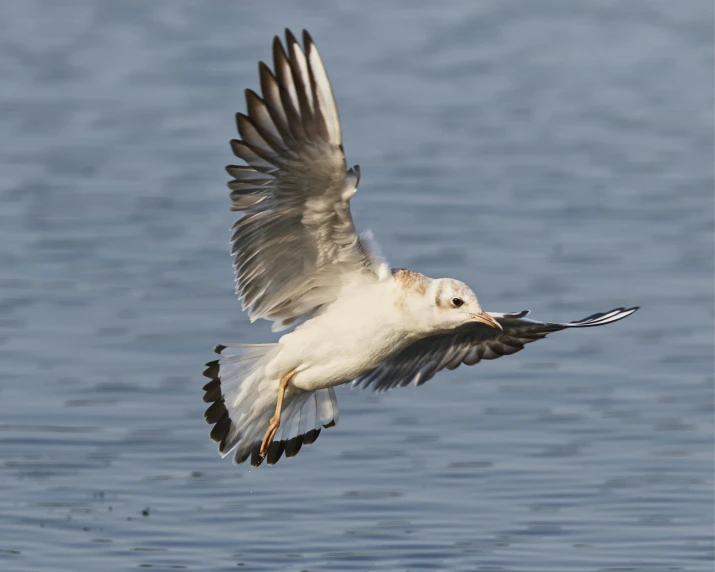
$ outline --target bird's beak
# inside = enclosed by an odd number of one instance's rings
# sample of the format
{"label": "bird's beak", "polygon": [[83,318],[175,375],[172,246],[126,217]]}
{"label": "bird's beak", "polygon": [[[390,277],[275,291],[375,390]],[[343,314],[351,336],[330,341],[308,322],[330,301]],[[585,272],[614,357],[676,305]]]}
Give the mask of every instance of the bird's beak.
{"label": "bird's beak", "polygon": [[494,318],[489,314],[485,312],[481,312],[477,314],[471,314],[471,317],[476,321],[484,324],[490,327],[503,331],[501,324]]}

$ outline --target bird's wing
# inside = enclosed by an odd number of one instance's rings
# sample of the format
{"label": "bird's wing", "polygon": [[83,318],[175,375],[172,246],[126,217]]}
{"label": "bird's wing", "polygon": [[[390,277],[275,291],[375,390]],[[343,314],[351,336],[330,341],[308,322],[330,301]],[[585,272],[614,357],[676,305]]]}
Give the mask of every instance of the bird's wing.
{"label": "bird's wing", "polygon": [[248,164],[244,166],[228,166],[227,171],[235,179],[227,184],[231,190],[232,210],[245,212],[234,226],[231,240],[237,292],[252,321],[261,318],[275,321],[274,329],[281,329],[336,298],[343,284],[359,279],[376,280],[387,268],[367,236],[357,236],[348,201],[358,187],[360,172],[357,166],[347,170],[337,109],[330,84],[318,52],[309,34],[303,32],[304,50],[291,32],[286,30],[286,52],[277,36],[273,45],[274,71],[259,61],[259,71],[262,96],[246,89],[247,114],[236,114],[240,138],[231,142],[233,153]]}
{"label": "bird's wing", "polygon": [[484,359],[493,359],[518,352],[527,344],[543,338],[550,333],[564,329],[600,326],[620,320],[634,313],[638,307],[628,309],[619,308],[603,313],[598,313],[581,320],[568,323],[545,323],[526,318],[528,311],[508,314],[490,313],[502,326],[503,331],[478,323],[460,328],[452,332],[427,337],[412,344],[381,365],[353,381],[351,387],[371,388],[376,391],[383,391],[412,384],[420,385],[432,378],[437,372],[445,368],[454,369],[461,364],[473,365]]}

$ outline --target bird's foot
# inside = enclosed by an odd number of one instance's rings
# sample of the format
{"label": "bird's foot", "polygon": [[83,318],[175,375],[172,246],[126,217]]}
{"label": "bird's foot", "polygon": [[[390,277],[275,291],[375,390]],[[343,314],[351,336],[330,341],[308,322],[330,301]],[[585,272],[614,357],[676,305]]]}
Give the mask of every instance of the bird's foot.
{"label": "bird's foot", "polygon": [[272,443],[275,436],[280,425],[280,418],[274,416],[270,421],[270,422],[263,439],[260,450],[260,454],[263,458],[266,456],[269,448]]}

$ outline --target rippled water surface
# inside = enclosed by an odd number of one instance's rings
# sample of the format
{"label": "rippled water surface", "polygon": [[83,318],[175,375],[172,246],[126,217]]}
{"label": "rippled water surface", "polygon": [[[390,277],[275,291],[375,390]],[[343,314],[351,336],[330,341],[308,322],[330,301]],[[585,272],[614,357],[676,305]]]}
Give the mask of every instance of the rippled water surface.
{"label": "rippled water surface", "polygon": [[[0,138],[0,569],[8,571],[162,569],[342,570],[711,571],[713,563],[713,15],[711,1],[562,0],[454,2],[293,2],[43,1],[0,4]],[[219,341],[268,341],[274,338],[262,323],[250,327],[234,297],[227,241],[230,223],[224,168],[244,87],[257,87],[256,60],[269,57],[270,40],[286,26],[310,29],[320,48],[338,96],[349,162],[361,164],[364,178],[353,205],[357,225],[374,230],[391,264],[470,282],[489,311],[533,310],[536,318],[567,320],[623,305],[643,305],[640,313],[612,327],[558,334],[514,356],[442,374],[425,386],[376,395],[338,388],[341,422],[294,459],[254,470],[219,459],[203,419],[201,367]]]}

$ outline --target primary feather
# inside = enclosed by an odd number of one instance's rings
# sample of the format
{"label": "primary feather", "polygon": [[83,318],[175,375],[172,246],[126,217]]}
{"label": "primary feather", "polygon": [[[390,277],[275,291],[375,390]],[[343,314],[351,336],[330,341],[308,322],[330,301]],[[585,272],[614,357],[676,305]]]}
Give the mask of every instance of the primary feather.
{"label": "primary feather", "polygon": [[526,318],[528,311],[508,314],[490,313],[503,326],[501,331],[476,323],[461,327],[453,332],[426,337],[414,343],[378,367],[354,380],[351,387],[370,388],[379,392],[412,384],[421,386],[443,368],[454,369],[461,364],[473,365],[484,359],[489,360],[519,352],[527,344],[544,338],[550,333],[566,329],[600,326],[620,320],[634,313],[638,307],[628,309],[619,308],[603,313],[598,313],[572,323],[557,323],[541,322]]}
{"label": "primary feather", "polygon": [[237,114],[237,125],[241,139],[231,141],[233,152],[248,166],[228,166],[227,171],[235,179],[229,183],[233,209],[245,212],[236,223],[231,241],[237,291],[252,320],[263,318],[277,322],[275,329],[282,329],[334,299],[345,281],[358,272],[376,280],[380,272],[380,261],[362,245],[354,226],[348,201],[359,184],[359,168],[347,169],[342,144],[339,117],[328,78],[316,47],[308,33],[304,32],[304,51],[289,30],[286,34],[287,54],[279,39],[275,38],[273,49],[274,71],[261,62],[259,68],[263,98],[251,90],[246,90],[247,114]]}

